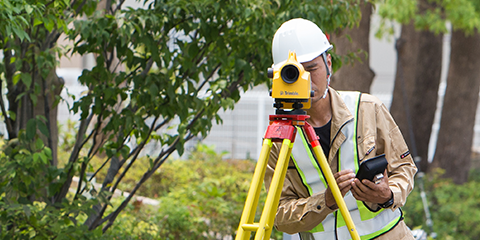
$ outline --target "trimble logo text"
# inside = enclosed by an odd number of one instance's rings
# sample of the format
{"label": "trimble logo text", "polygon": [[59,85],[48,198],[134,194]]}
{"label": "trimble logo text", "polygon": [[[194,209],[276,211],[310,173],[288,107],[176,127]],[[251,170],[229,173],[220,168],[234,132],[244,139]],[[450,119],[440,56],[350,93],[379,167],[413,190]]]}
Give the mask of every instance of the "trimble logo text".
{"label": "trimble logo text", "polygon": [[281,90],[280,95],[291,95],[295,96],[299,95],[298,92],[294,91],[282,91]]}

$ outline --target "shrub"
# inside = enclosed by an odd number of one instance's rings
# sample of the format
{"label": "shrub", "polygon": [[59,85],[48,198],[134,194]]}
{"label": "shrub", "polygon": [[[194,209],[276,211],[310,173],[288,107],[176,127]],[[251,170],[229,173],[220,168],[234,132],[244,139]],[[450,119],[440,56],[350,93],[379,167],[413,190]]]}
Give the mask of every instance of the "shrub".
{"label": "shrub", "polygon": [[[235,236],[248,190],[255,166],[255,161],[247,160],[222,160],[223,153],[217,154],[212,146],[198,145],[187,160],[172,160],[167,162],[145,183],[140,191],[142,195],[157,198],[160,203],[158,207],[144,204],[140,202],[130,204],[125,212],[120,215],[112,229],[107,233],[108,237],[118,239],[220,239],[226,236]],[[145,167],[140,164],[132,169],[131,181],[135,180],[135,173],[143,172],[139,169]],[[281,232],[273,231],[272,239],[281,239]],[[263,206],[265,197],[265,190],[258,205]]]}
{"label": "shrub", "polygon": [[[425,185],[425,190],[431,215],[433,222],[433,231],[437,233],[437,239],[480,239],[480,191],[475,190],[480,188],[480,181],[471,180],[463,185],[457,185],[453,183],[451,179],[446,179],[440,178],[443,171],[438,170],[424,177]],[[406,215],[405,221],[411,228],[422,227],[422,229],[428,230],[425,219],[424,207],[422,201],[420,188],[417,186],[408,198],[408,202],[403,209]]]}
{"label": "shrub", "polygon": [[61,170],[51,166],[49,160],[51,156],[51,150],[44,145],[42,140],[31,141],[26,133],[21,131],[18,140],[10,141],[0,150],[0,239],[94,239],[101,236],[101,229],[90,231],[78,219],[88,214],[92,206],[98,201],[86,199],[83,195],[76,199],[69,198],[59,203],[53,204],[51,200],[65,179],[65,175]]}

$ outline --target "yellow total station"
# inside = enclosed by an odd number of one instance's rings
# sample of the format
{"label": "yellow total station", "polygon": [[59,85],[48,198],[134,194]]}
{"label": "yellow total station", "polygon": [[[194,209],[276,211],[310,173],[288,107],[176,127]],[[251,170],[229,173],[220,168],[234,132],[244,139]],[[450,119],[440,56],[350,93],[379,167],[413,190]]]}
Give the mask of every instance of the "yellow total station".
{"label": "yellow total station", "polygon": [[311,89],[311,84],[310,73],[304,70],[303,66],[298,61],[295,52],[289,51],[289,57],[285,63],[277,69],[269,68],[269,77],[272,78],[272,86],[271,97],[277,100],[277,102],[281,102],[285,104],[280,108],[287,109],[293,109],[292,104],[296,102],[304,104],[301,109],[310,109],[310,98],[313,97],[313,92]]}

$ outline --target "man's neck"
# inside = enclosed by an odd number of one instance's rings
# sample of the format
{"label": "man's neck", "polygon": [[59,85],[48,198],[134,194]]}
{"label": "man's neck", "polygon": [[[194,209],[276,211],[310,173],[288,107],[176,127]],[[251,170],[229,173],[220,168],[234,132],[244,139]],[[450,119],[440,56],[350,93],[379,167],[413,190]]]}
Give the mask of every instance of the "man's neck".
{"label": "man's neck", "polygon": [[330,121],[332,117],[332,113],[331,104],[330,94],[327,94],[326,98],[313,102],[311,107],[307,112],[307,113],[310,117],[307,121],[309,122],[308,123],[314,127],[321,127],[325,125]]}

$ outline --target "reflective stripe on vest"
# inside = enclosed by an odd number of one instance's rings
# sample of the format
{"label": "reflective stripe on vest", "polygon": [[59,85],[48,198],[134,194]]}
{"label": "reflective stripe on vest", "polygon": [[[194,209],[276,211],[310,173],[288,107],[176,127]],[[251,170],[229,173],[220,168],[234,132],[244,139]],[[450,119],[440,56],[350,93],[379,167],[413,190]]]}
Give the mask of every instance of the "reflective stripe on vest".
{"label": "reflective stripe on vest", "polygon": [[[371,212],[361,201],[357,201],[349,191],[344,198],[346,204],[358,233],[362,239],[369,239],[386,232],[395,226],[401,218],[402,214],[400,208],[394,211],[382,209],[377,212]],[[297,126],[298,130],[296,139],[302,139],[302,144],[297,143],[292,150],[292,158],[304,184],[307,188],[310,195],[325,191],[327,184],[320,167],[311,150],[308,142],[301,128]],[[359,92],[342,92],[340,94],[350,112],[354,117],[342,127],[341,132],[345,135],[346,139],[342,144],[339,150],[339,170],[354,169],[355,173],[358,171],[358,162],[356,137],[357,115],[360,96]],[[300,233],[302,239],[351,239],[351,237],[344,220],[339,211],[335,211],[334,213],[327,215],[323,222],[309,232],[304,232]]]}

